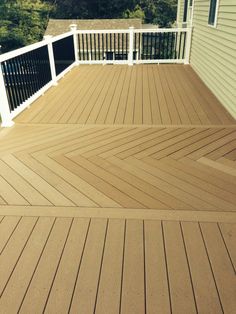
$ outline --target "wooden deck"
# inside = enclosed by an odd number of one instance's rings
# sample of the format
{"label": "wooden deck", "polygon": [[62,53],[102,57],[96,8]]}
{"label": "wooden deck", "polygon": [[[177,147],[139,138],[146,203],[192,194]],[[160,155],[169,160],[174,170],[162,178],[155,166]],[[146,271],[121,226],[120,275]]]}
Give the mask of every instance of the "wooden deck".
{"label": "wooden deck", "polygon": [[[88,66],[75,69],[27,110],[17,118],[15,126],[0,132],[0,313],[8,314],[21,313],[76,313],[85,314],[100,313],[149,314],[236,313],[236,124],[188,66],[151,66],[130,67],[122,66]],[[158,98],[163,91],[165,104],[152,97],[153,83],[158,90]],[[159,70],[166,74],[165,84],[151,79],[149,75],[161,77]],[[179,94],[177,87],[184,82],[192,87]],[[187,80],[191,75],[196,81]],[[177,75],[167,76],[169,72]],[[183,81],[175,78],[185,77]]]}
{"label": "wooden deck", "polygon": [[192,124],[196,125],[231,124],[235,122],[216,98],[202,82],[191,68],[186,65],[142,65],[130,67],[113,65],[103,66],[81,66],[73,70],[60,82],[59,86],[51,89],[28,110],[18,118],[16,122],[31,123],[111,124],[134,124],[175,125]]}

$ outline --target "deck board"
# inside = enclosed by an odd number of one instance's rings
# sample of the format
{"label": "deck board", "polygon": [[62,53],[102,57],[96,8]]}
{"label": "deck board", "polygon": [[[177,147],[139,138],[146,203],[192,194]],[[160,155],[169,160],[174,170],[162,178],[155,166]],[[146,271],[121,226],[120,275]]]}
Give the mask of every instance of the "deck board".
{"label": "deck board", "polygon": [[[14,313],[18,311],[24,313],[31,312],[32,308],[38,313],[74,312],[79,309],[82,313],[104,313],[107,309],[111,309],[111,313],[129,313],[133,311],[137,313],[154,313],[159,308],[165,313],[187,313],[205,312],[210,313],[233,313],[235,308],[235,277],[229,255],[216,223],[204,223],[181,221],[164,221],[109,219],[93,219],[80,218],[69,219],[48,217],[34,218],[25,217],[21,218],[22,225],[30,224],[35,226],[31,234],[27,233],[18,238],[22,227],[19,225],[9,243],[4,249],[0,260],[1,266],[12,257],[12,250],[17,237],[21,243],[18,250],[14,252],[14,258],[8,266],[9,270],[14,266],[13,271],[5,272],[0,281],[6,283],[0,297],[0,309],[5,313]],[[235,223],[230,223],[225,227],[229,230],[235,229]],[[230,240],[235,247],[236,237]],[[25,248],[22,253],[22,244]]]}
{"label": "deck board", "polygon": [[[42,125],[32,128],[30,134],[22,132],[24,128],[29,129],[29,125],[16,125],[12,130],[11,138],[8,142],[8,136],[3,138],[0,150],[0,196],[3,200],[3,205],[33,206],[40,205],[94,207],[141,208],[171,209],[236,211],[236,204],[235,191],[236,186],[235,169],[235,161],[226,158],[228,153],[234,148],[236,134],[235,127],[190,127],[144,127],[140,128],[136,126],[97,128],[93,126],[82,127],[76,126],[53,125],[49,130],[47,126]],[[220,161],[223,156],[229,163]],[[19,133],[24,134],[19,139]]]}
{"label": "deck board", "polygon": [[232,124],[234,120],[188,65],[139,65],[131,67],[110,65],[108,66],[82,66],[75,68],[60,81],[58,86],[52,88],[36,101],[30,109],[26,110],[15,120],[19,123],[46,123],[93,124],[148,124],[171,125],[192,124],[196,125],[203,124]]}
{"label": "deck board", "polygon": [[236,306],[236,284],[235,279],[236,253],[236,123],[188,65],[166,65],[112,66],[82,66],[75,68],[62,79],[57,86],[50,89],[15,120],[16,124],[10,129],[1,131],[0,162],[0,312],[5,314],[20,313],[140,313],[234,313]]}

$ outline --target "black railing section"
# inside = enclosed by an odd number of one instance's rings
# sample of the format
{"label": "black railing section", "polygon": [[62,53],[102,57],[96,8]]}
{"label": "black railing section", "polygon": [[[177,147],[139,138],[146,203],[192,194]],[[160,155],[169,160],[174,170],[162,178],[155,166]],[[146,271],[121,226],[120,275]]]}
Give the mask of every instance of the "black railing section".
{"label": "black railing section", "polygon": [[139,60],[163,60],[180,59],[184,59],[185,55],[186,32],[170,32],[156,33],[149,32],[145,33],[135,33],[134,38],[134,45],[139,52],[138,57]]}
{"label": "black railing section", "polygon": [[53,50],[55,63],[56,75],[60,74],[62,72],[73,63],[74,63],[75,59],[73,35],[72,35],[65,38],[59,40],[55,42],[53,42]]}
{"label": "black railing section", "polygon": [[78,34],[78,53],[80,61],[87,61],[116,60],[128,60],[129,46],[129,34],[125,33],[95,34]]}
{"label": "black railing section", "polygon": [[48,49],[47,45],[39,48],[23,54],[8,60],[1,63],[5,85],[6,90],[8,99],[10,112],[11,112],[19,106],[25,101],[38,91],[44,86],[51,81],[51,73],[49,61]]}

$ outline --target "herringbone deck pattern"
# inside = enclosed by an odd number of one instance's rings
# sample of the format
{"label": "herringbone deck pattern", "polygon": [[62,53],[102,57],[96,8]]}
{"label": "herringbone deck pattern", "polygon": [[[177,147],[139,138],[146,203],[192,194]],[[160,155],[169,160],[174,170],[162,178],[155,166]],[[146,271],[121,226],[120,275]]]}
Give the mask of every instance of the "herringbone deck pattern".
{"label": "herringbone deck pattern", "polygon": [[144,127],[140,128],[132,127],[88,127],[84,128],[68,126],[16,126],[6,138],[2,137],[2,146],[0,154],[1,185],[0,192],[0,201],[2,205],[27,205],[67,206],[116,208],[139,208],[187,210],[236,211],[236,140],[236,128],[176,128]]}
{"label": "herringbone deck pattern", "polygon": [[236,287],[235,278],[236,256],[236,129],[235,122],[199,79],[189,66],[150,66],[129,67],[111,66],[80,67],[72,71],[54,88],[16,119],[16,126],[0,131],[0,313],[9,314],[22,313],[137,314],[151,313],[172,314],[223,313],[234,314],[236,306]]}

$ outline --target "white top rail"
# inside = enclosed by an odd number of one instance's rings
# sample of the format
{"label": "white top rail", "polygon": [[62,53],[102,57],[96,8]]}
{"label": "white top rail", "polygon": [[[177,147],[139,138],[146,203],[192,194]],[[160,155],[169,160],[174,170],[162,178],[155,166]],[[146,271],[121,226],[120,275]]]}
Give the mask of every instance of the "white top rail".
{"label": "white top rail", "polygon": [[130,31],[129,29],[114,29],[110,30],[107,29],[103,30],[76,30],[77,34],[105,34],[126,33],[128,34]]}
{"label": "white top rail", "polygon": [[50,41],[53,42],[58,41],[65,38],[70,36],[74,34],[74,32],[70,31],[56,36],[53,36]]}
{"label": "white top rail", "polygon": [[48,42],[52,42],[51,43],[65,38],[75,34],[71,31],[57,36],[55,36],[53,37],[48,40],[43,40],[39,42],[23,47],[0,55],[0,62],[2,62],[15,57],[42,47],[48,44]]}
{"label": "white top rail", "polygon": [[165,33],[182,32],[188,32],[189,29],[187,28],[158,28],[156,29],[135,29],[134,32],[137,33]]}
{"label": "white top rail", "polygon": [[[106,30],[103,29],[99,30],[77,30],[76,33],[79,34],[108,34],[129,33],[130,31],[130,29],[104,29]],[[174,32],[187,32],[188,30],[188,28],[156,28],[154,29],[134,29],[132,30],[136,33],[144,33],[149,32],[155,33]]]}
{"label": "white top rail", "polygon": [[47,42],[45,41],[41,41],[36,43],[17,49],[0,55],[0,62],[6,61],[7,60],[18,56],[31,51],[42,47],[47,45]]}
{"label": "white top rail", "polygon": [[[74,31],[70,31],[63,34],[59,35],[53,37],[48,40],[44,40],[12,51],[0,55],[0,62],[2,62],[7,60],[18,56],[36,49],[40,48],[44,46],[49,42],[53,43],[60,40],[70,36],[74,34]],[[153,29],[133,29],[133,32],[138,33],[163,33],[184,32],[188,32],[190,28],[157,28]],[[116,34],[121,33],[128,34],[130,33],[130,29],[112,29],[108,30],[106,29],[104,30],[77,30],[76,33],[79,34]]]}

